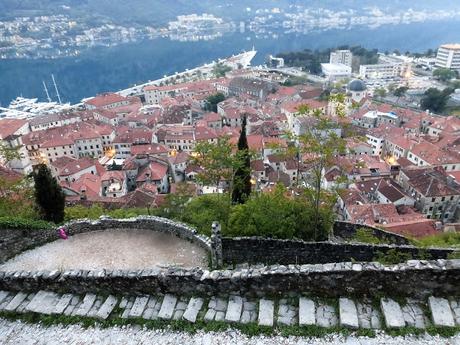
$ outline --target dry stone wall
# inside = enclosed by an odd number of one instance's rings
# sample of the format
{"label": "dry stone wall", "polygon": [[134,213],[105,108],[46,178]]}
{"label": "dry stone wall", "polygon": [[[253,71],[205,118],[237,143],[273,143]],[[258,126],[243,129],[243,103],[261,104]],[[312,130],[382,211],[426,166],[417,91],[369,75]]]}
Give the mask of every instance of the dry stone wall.
{"label": "dry stone wall", "polygon": [[222,250],[223,262],[229,264],[249,263],[254,264],[260,263],[267,264],[320,264],[338,262],[344,262],[352,260],[359,261],[374,261],[378,255],[385,254],[391,250],[395,250],[399,253],[405,254],[409,257],[415,259],[446,259],[453,249],[421,249],[413,246],[353,244],[345,243],[323,242],[308,242],[293,240],[282,240],[251,237],[249,238],[222,238]]}
{"label": "dry stone wall", "polygon": [[220,270],[210,271],[201,269],[157,268],[138,271],[99,270],[95,271],[78,271],[0,272],[0,290],[34,292],[41,290],[80,294],[90,293],[131,295],[158,294],[170,293],[181,296],[211,296],[235,294],[251,297],[271,296],[285,296],[289,294],[310,294],[317,297],[366,296],[370,297],[391,296],[419,298],[426,298],[430,296],[460,296],[460,260],[452,260],[420,261],[412,260],[402,264],[387,266],[372,262],[366,263],[354,263],[350,262],[308,265],[298,265],[248,266],[230,270]]}

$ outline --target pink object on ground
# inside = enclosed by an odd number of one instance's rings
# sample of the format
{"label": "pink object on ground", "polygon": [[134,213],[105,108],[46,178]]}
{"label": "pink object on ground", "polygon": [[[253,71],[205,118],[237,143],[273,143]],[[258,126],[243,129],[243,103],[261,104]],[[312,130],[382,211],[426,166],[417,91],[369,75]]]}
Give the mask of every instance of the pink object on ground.
{"label": "pink object on ground", "polygon": [[68,238],[68,236],[65,230],[65,228],[60,228],[59,231],[59,235],[62,239],[67,240]]}

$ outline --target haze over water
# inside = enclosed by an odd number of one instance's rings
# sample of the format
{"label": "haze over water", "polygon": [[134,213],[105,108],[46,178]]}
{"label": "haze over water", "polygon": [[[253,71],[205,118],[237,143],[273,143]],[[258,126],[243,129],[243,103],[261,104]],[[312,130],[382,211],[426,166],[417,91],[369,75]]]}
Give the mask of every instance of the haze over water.
{"label": "haze over water", "polygon": [[[17,96],[45,99],[45,94],[42,83],[44,79],[51,87],[51,74],[55,75],[61,96],[65,102],[77,103],[83,98],[107,91],[115,91],[126,88],[134,84],[156,79],[164,75],[194,67],[201,64],[255,47],[258,53],[252,64],[262,64],[268,54],[306,49],[322,49],[346,44],[351,45],[361,45],[367,48],[377,48],[382,51],[397,49],[401,51],[421,52],[430,48],[435,49],[442,43],[460,42],[460,21],[444,21],[383,26],[373,29],[362,27],[355,27],[351,29],[314,32],[302,35],[280,33],[277,37],[272,35],[258,36],[251,32],[235,32],[211,41],[185,42],[173,41],[163,38],[107,48],[97,47],[84,51],[80,56],[56,59],[27,60],[21,59],[0,60],[0,104],[4,106]],[[52,91],[51,97],[57,99]]]}

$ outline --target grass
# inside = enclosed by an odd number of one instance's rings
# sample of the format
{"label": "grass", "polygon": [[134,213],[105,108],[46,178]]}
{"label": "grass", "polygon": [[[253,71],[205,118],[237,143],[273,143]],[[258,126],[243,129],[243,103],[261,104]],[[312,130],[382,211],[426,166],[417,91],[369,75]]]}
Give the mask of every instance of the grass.
{"label": "grass", "polygon": [[[164,329],[172,331],[179,331],[194,334],[199,331],[212,332],[221,332],[230,329],[238,330],[249,337],[261,335],[269,336],[273,335],[311,337],[322,337],[332,334],[341,334],[345,336],[372,337],[376,337],[376,330],[368,329],[351,330],[351,329],[339,326],[328,328],[320,327],[315,325],[311,326],[297,326],[299,325],[270,327],[260,326],[254,323],[244,324],[230,324],[222,322],[205,322],[200,320],[195,323],[191,323],[184,320],[173,321],[165,320],[146,320],[141,318],[123,319],[116,317],[111,317],[105,320],[75,316],[53,315],[45,315],[33,313],[23,313],[9,312],[1,311],[0,318],[13,321],[20,320],[27,323],[35,324],[39,323],[46,327],[57,325],[61,325],[65,326],[74,324],[78,324],[85,328],[89,328],[95,326],[106,328],[116,326],[139,325],[148,329]],[[429,326],[426,330],[410,327],[406,327],[398,329],[383,329],[384,332],[392,336],[421,335],[425,333],[432,335],[439,335],[443,337],[451,337],[460,333],[460,326],[450,328]]]}
{"label": "grass", "polygon": [[459,249],[460,251],[460,233],[456,232],[450,232],[448,233],[443,233],[431,236],[429,236],[419,239],[413,239],[412,242],[415,246],[427,248],[426,247],[448,248]]}

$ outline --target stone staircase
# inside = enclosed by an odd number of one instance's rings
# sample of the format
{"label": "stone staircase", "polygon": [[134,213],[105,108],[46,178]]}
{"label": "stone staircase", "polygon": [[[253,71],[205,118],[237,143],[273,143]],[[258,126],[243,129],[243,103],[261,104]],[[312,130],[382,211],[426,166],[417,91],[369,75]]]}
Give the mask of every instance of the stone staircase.
{"label": "stone staircase", "polygon": [[249,299],[236,295],[206,298],[196,297],[186,298],[169,294],[153,296],[133,296],[123,297],[88,294],[82,296],[71,294],[60,294],[49,291],[41,291],[34,293],[0,291],[0,311],[22,313],[30,312],[47,315],[60,315],[86,317],[104,320],[111,318],[157,320],[185,320],[191,323],[201,320],[205,322],[217,321],[242,324],[253,323],[263,326],[272,327],[279,325],[290,325],[332,327],[339,326],[355,329],[361,328],[370,329],[414,327],[422,329],[430,326],[445,327],[460,326],[460,300],[433,297],[429,297],[427,301],[419,301],[408,299],[396,301],[389,298],[382,298],[378,303],[367,300],[356,300],[348,298],[330,299],[324,300],[302,296],[277,299]]}

